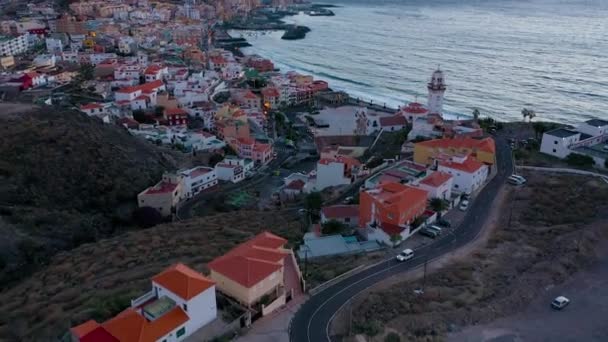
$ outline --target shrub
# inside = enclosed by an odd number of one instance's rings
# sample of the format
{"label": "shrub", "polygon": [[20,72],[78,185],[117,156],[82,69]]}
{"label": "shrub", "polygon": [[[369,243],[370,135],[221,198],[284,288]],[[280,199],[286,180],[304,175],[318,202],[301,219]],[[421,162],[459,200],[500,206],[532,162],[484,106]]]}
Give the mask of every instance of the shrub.
{"label": "shrub", "polygon": [[568,164],[568,165],[580,167],[592,167],[595,163],[594,159],[592,157],[575,153],[570,153],[565,159]]}
{"label": "shrub", "polygon": [[336,234],[341,234],[349,227],[343,223],[336,220],[331,220],[322,225],[322,233],[325,234],[329,235]]}
{"label": "shrub", "polygon": [[401,341],[400,337],[397,333],[393,332],[392,332],[388,334],[387,334],[384,339],[384,342],[399,342]]}
{"label": "shrub", "polygon": [[364,334],[372,337],[377,335],[380,333],[381,327],[378,321],[372,320],[373,321],[361,322],[357,322],[354,326],[355,333]]}
{"label": "shrub", "polygon": [[160,212],[154,208],[150,207],[141,207],[136,209],[133,213],[133,220],[138,226],[146,228],[159,224],[164,220]]}

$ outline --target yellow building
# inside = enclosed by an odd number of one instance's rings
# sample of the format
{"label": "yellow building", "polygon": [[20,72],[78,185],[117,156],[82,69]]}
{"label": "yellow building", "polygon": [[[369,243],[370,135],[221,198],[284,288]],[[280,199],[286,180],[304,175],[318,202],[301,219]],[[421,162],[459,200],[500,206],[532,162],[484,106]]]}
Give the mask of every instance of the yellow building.
{"label": "yellow building", "polygon": [[470,154],[478,161],[492,166],[495,162],[495,153],[496,155],[495,141],[489,137],[479,139],[464,137],[457,138],[447,138],[437,139],[419,142],[414,144],[414,162],[424,165],[431,165],[436,158],[442,156],[450,156],[466,154]]}

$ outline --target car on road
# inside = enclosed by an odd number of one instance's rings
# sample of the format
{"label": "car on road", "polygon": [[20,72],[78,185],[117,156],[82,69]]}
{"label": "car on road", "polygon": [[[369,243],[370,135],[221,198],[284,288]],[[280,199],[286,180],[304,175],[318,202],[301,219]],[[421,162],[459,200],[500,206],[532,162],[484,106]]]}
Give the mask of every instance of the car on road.
{"label": "car on road", "polygon": [[508,177],[507,181],[509,184],[516,185],[522,185],[526,183],[527,181],[525,178],[519,175],[516,175],[514,174],[509,177]]}
{"label": "car on road", "polygon": [[431,225],[426,227],[426,228],[429,229],[436,231],[440,234],[442,233],[442,228],[436,225]]}
{"label": "car on road", "polygon": [[438,236],[439,236],[439,234],[436,230],[428,229],[428,227],[423,227],[425,228],[420,229],[419,233],[424,236],[426,236],[434,239],[435,238]]}
{"label": "car on road", "polygon": [[443,219],[438,219],[436,222],[436,224],[442,227],[446,227],[447,228],[451,227],[451,223],[447,220]]}
{"label": "car on road", "polygon": [[410,259],[414,257],[414,253],[412,249],[405,249],[395,257],[399,261],[405,261]]}
{"label": "car on road", "polygon": [[462,200],[459,206],[459,209],[462,211],[466,211],[468,209],[469,205],[469,200],[467,199],[463,200]]}
{"label": "car on road", "polygon": [[551,306],[555,309],[560,310],[567,306],[570,302],[571,301],[567,298],[563,296],[558,296],[551,302]]}

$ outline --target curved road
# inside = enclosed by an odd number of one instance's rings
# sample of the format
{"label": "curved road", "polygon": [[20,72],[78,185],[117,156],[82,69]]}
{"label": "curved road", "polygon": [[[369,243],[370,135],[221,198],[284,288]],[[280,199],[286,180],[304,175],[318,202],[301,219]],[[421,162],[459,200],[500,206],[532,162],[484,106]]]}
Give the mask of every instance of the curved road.
{"label": "curved road", "polygon": [[313,296],[303,304],[292,319],[289,333],[291,342],[317,342],[330,341],[329,332],[329,326],[335,314],[354,296],[373,285],[393,275],[411,270],[423,264],[427,260],[431,260],[465,245],[474,239],[479,233],[491,208],[492,201],[501,186],[513,170],[513,162],[510,149],[505,139],[496,137],[498,173],[476,197],[472,202],[461,225],[455,231],[453,235],[447,235],[434,243],[416,250],[416,257],[408,261],[400,263],[393,258],[343,280]]}

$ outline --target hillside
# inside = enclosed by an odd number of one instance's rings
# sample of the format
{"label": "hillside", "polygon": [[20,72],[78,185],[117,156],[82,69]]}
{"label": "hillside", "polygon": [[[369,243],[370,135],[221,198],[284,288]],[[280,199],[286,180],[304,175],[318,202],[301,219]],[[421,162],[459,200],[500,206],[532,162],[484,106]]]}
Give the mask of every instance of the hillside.
{"label": "hillside", "polygon": [[10,289],[0,292],[0,341],[50,341],[66,332],[69,327],[91,318],[104,320],[118,313],[130,305],[130,299],[135,298],[149,290],[150,286],[149,278],[174,262],[183,262],[197,270],[206,272],[206,263],[243,241],[264,230],[269,230],[286,238],[292,243],[301,237],[301,222],[298,215],[291,211],[268,212],[248,211],[239,211],[170,224],[165,224],[141,231],[131,231],[116,237],[81,246],[69,252],[63,252],[55,256],[47,267]]}
{"label": "hillside", "polygon": [[113,234],[130,226],[131,215],[136,203],[136,194],[159,179],[163,171],[177,167],[175,157],[168,152],[163,152],[156,147],[133,137],[120,127],[105,124],[78,112],[60,112],[51,108],[24,108],[20,105],[2,104],[0,108],[0,221],[0,234],[4,237],[0,243],[0,288],[9,281],[22,276],[39,265],[46,263],[52,254]]}

